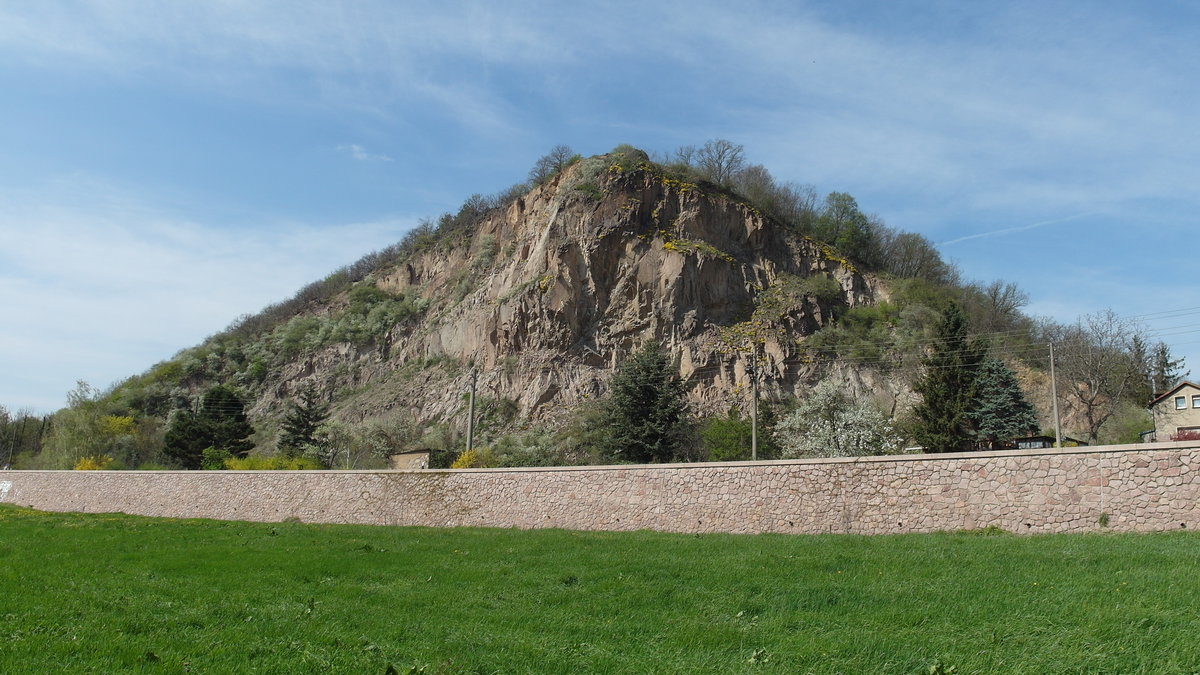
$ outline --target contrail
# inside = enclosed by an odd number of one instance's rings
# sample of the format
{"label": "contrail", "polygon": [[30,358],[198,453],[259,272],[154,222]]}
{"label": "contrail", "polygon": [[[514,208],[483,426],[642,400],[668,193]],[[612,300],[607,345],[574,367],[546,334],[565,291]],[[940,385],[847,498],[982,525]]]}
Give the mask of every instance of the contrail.
{"label": "contrail", "polygon": [[1028,225],[1008,228],[979,233],[941,242],[939,246],[949,245],[976,239],[997,236],[1034,229],[1044,226],[1068,221],[1095,214],[1096,211],[1081,213],[1062,218],[1044,221]]}

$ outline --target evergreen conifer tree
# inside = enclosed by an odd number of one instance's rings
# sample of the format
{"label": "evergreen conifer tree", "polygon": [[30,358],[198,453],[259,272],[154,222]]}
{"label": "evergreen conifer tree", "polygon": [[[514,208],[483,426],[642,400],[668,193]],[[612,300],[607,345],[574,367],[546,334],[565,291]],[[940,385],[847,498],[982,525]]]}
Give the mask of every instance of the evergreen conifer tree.
{"label": "evergreen conifer tree", "polygon": [[1172,388],[1181,380],[1187,377],[1190,371],[1183,370],[1184,358],[1174,358],[1166,344],[1160,341],[1153,348],[1149,356],[1149,368],[1152,385],[1151,396],[1145,398],[1146,402],[1154,396],[1164,393]]}
{"label": "evergreen conifer tree", "polygon": [[1025,397],[1016,376],[1008,366],[998,359],[988,358],[981,364],[975,385],[976,391],[975,404],[969,415],[978,437],[994,441],[1028,435],[1038,430],[1038,422],[1035,410]]}
{"label": "evergreen conifer tree", "polygon": [[1187,377],[1190,371],[1184,370],[1184,359],[1173,356],[1168,345],[1160,341],[1151,346],[1147,344],[1146,338],[1140,334],[1135,334],[1131,337],[1129,350],[1140,374],[1131,385],[1128,400],[1133,403],[1140,406],[1146,405],[1157,396],[1169,390],[1181,380]]}
{"label": "evergreen conifer tree", "polygon": [[955,303],[949,304],[939,325],[935,343],[923,362],[925,373],[913,389],[922,396],[922,402],[915,407],[913,413],[915,422],[914,437],[927,453],[937,453],[967,450],[973,437],[971,412],[975,403],[976,381],[984,350],[982,343],[968,337],[967,321],[960,307]]}
{"label": "evergreen conifer tree", "polygon": [[244,457],[254,445],[248,438],[255,432],[245,413],[243,400],[231,389],[222,385],[215,385],[203,395],[198,410],[179,409],[173,414],[164,439],[164,453],[178,461],[186,469],[199,469],[202,463],[204,450],[211,447],[220,450],[225,450],[235,457]]}
{"label": "evergreen conifer tree", "polygon": [[298,456],[307,448],[318,445],[317,430],[329,419],[329,407],[319,401],[315,387],[310,384],[300,391],[298,400],[292,400],[282,425],[279,441],[279,448],[285,455]]}
{"label": "evergreen conifer tree", "polygon": [[622,364],[610,381],[610,395],[597,422],[606,454],[614,459],[640,463],[663,462],[690,458],[692,430],[682,382],[664,350],[656,343],[648,343]]}

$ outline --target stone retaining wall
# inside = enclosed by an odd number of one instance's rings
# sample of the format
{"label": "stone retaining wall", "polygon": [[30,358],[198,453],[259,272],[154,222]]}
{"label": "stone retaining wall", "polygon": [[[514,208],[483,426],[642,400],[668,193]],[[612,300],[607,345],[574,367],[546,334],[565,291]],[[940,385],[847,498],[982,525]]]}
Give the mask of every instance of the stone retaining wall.
{"label": "stone retaining wall", "polygon": [[154,516],[276,521],[292,518],[310,522],[450,527],[461,526],[750,533],[898,533],[997,527],[1020,533],[1077,532],[1106,528],[1118,531],[1148,531],[1200,527],[1200,446],[1195,441],[1124,446],[827,460],[675,465],[437,471],[174,472],[0,471],[0,501],[51,511],[118,512]]}

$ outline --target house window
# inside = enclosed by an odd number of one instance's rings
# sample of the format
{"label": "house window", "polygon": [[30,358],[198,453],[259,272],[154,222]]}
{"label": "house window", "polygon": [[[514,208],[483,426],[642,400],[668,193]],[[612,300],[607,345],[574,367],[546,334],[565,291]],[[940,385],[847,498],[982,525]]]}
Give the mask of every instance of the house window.
{"label": "house window", "polygon": [[1192,408],[1200,408],[1200,395],[1192,395]]}
{"label": "house window", "polygon": [[1178,410],[1183,410],[1187,408],[1187,400],[1185,396],[1176,396],[1175,399],[1175,408]]}

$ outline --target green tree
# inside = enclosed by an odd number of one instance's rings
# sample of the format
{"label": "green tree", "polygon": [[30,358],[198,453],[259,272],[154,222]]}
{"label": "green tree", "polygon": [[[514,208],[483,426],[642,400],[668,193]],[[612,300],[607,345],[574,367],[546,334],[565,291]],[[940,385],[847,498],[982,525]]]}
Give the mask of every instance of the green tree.
{"label": "green tree", "polygon": [[933,345],[923,362],[924,374],[913,388],[923,399],[913,410],[915,440],[929,453],[953,452],[968,449],[973,436],[971,414],[974,404],[978,371],[983,360],[984,348],[979,341],[968,337],[968,325],[959,304],[951,302],[943,314]]}
{"label": "green tree", "polygon": [[1140,364],[1144,374],[1133,386],[1129,398],[1131,402],[1144,406],[1158,395],[1170,389],[1180,380],[1186,377],[1189,371],[1184,370],[1184,359],[1174,357],[1166,344],[1160,341],[1151,346],[1147,345],[1146,339],[1141,334],[1135,334],[1131,340],[1130,350],[1135,361]]}
{"label": "green tree", "polygon": [[22,468],[40,452],[43,446],[42,433],[49,418],[36,417],[30,410],[9,411],[0,405],[0,468]]}
{"label": "green tree", "polygon": [[740,411],[733,407],[726,416],[713,416],[705,419],[699,431],[708,459],[712,461],[738,461],[750,459],[752,438],[751,422],[740,415]]}
{"label": "green tree", "polygon": [[602,431],[601,442],[605,454],[614,459],[638,463],[662,462],[693,459],[692,428],[682,382],[664,350],[654,342],[646,344],[623,363],[610,381],[610,394],[596,423]]}
{"label": "green tree", "polygon": [[67,394],[67,406],[53,414],[41,455],[35,461],[36,468],[60,469],[71,469],[81,457],[105,454],[108,449],[102,438],[100,419],[106,414],[100,400],[100,392],[86,382],[78,381],[75,388]]}
{"label": "green tree", "polygon": [[245,457],[254,444],[248,439],[254,431],[245,414],[245,403],[235,391],[222,385],[215,385],[204,394],[197,410],[179,409],[173,413],[164,439],[164,454],[178,462],[186,469],[201,469],[205,449],[210,448],[227,451],[234,457]]}
{"label": "green tree", "polygon": [[1166,344],[1160,341],[1151,350],[1149,367],[1150,377],[1153,384],[1153,393],[1158,394],[1165,392],[1177,384],[1179,380],[1186,378],[1191,371],[1184,369],[1185,360],[1181,358],[1174,358]]}
{"label": "green tree", "polygon": [[981,365],[975,382],[976,400],[969,416],[978,437],[994,441],[1033,434],[1039,427],[1035,409],[1027,400],[1013,371],[999,359],[987,358]]}
{"label": "green tree", "polygon": [[[138,419],[127,414],[99,391],[82,380],[67,396],[68,406],[56,412],[47,425],[48,430],[39,455],[28,459],[34,468],[70,469],[83,457],[110,457],[114,461],[107,468],[131,468],[149,460],[155,459],[161,431],[153,418]],[[5,460],[0,454],[0,464]]]}
{"label": "green tree", "polygon": [[815,224],[815,234],[817,238],[834,246],[846,256],[862,261],[874,247],[874,229],[869,218],[859,210],[856,200],[848,193],[832,192],[826,197],[825,204]]}
{"label": "green tree", "polygon": [[298,399],[291,400],[283,421],[278,444],[281,452],[288,456],[298,456],[307,451],[316,449],[319,445],[318,430],[329,418],[329,406],[320,402],[315,386],[310,383],[299,392]]}
{"label": "green tree", "polygon": [[[707,458],[712,461],[747,461],[751,459],[752,439],[752,420],[744,416],[738,408],[734,406],[725,416],[712,416],[704,420],[699,432]],[[774,426],[774,416],[771,408],[760,401],[759,406],[758,445],[757,459],[773,459],[779,457],[779,448],[772,436],[764,431]]]}

